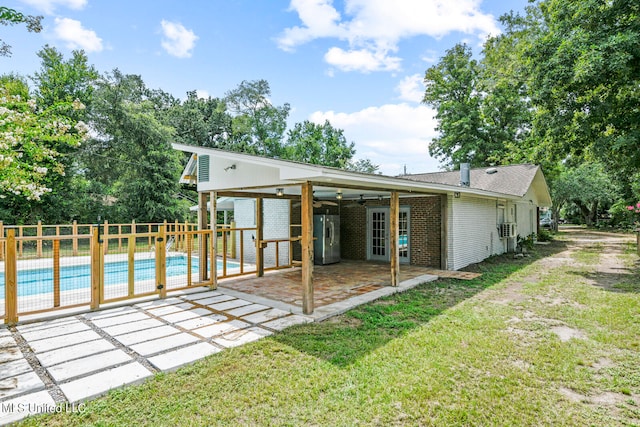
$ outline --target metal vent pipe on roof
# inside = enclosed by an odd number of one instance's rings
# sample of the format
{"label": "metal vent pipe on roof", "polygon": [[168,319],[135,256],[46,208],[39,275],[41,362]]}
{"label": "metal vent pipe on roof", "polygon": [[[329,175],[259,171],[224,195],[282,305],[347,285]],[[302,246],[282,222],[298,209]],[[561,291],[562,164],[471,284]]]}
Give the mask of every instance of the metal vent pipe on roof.
{"label": "metal vent pipe on roof", "polygon": [[469,187],[470,185],[470,163],[461,163],[460,166],[460,186]]}

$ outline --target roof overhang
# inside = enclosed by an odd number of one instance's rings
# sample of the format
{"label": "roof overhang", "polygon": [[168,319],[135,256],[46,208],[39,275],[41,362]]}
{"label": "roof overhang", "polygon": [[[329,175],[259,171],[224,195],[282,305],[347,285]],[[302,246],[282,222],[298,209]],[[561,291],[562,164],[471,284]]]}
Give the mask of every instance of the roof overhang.
{"label": "roof overhang", "polygon": [[208,155],[210,159],[209,181],[196,183],[199,192],[215,191],[225,195],[240,197],[244,194],[248,197],[256,194],[275,195],[277,188],[282,188],[285,197],[300,196],[302,183],[311,182],[314,186],[314,197],[321,199],[335,199],[337,192],[341,192],[346,199],[385,197],[392,192],[399,192],[403,197],[460,193],[484,198],[517,199],[517,196],[480,190],[466,187],[421,182],[383,175],[354,172],[340,169],[251,155],[223,150],[174,143],[173,147],[177,150],[193,154],[182,175],[181,182],[189,182],[196,173],[197,164],[196,157],[202,155]]}
{"label": "roof overhang", "polygon": [[531,189],[536,196],[539,207],[552,207],[552,201],[548,186],[545,178],[541,168],[538,167],[535,175],[532,181],[531,185]]}

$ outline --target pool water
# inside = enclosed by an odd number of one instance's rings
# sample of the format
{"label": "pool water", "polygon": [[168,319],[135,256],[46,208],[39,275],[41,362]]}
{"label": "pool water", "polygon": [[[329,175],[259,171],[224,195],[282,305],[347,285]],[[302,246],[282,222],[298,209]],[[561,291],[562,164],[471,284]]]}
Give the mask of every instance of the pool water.
{"label": "pool water", "polygon": [[[44,269],[19,270],[17,279],[18,283],[18,296],[26,296],[53,292],[53,267]],[[65,291],[90,288],[91,282],[91,269],[89,264],[60,267],[60,290]],[[106,262],[104,268],[104,282],[105,286],[128,283],[128,261]],[[134,264],[134,281],[136,282],[155,278],[155,259],[137,259]],[[166,277],[187,275],[187,256],[172,256],[166,258]],[[4,273],[0,273],[0,299],[4,299],[5,293],[5,280]],[[192,258],[192,274],[197,275],[199,268],[198,258]],[[227,268],[237,268],[240,264],[227,261]],[[222,271],[222,261],[217,259],[217,270]]]}

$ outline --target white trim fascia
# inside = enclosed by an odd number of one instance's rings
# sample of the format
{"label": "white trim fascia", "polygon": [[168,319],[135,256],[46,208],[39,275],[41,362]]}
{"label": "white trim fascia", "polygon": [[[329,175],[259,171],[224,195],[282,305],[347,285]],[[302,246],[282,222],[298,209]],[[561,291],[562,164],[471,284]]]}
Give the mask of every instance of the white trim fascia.
{"label": "white trim fascia", "polygon": [[[382,191],[402,191],[406,193],[414,193],[421,194],[428,193],[451,194],[455,192],[482,197],[517,200],[523,197],[463,187],[414,181],[402,178],[348,171],[284,160],[274,159],[204,147],[173,143],[173,149],[186,152],[207,154],[225,159],[279,168],[281,181],[288,181],[292,184],[301,184],[307,181],[332,187],[338,187],[342,184],[368,187]],[[231,188],[218,188],[217,191],[248,191],[253,189],[249,187]],[[289,173],[282,174],[284,167]],[[282,183],[273,183],[274,188]],[[297,169],[301,173],[294,173]]]}

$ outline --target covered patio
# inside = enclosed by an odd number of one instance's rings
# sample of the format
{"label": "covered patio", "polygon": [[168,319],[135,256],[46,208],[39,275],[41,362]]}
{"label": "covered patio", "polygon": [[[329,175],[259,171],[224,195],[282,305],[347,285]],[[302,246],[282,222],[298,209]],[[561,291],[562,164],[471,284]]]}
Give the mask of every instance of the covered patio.
{"label": "covered patio", "polygon": [[[217,202],[223,198],[254,199],[250,205],[251,231],[244,247],[255,248],[255,277],[231,280],[219,279],[213,274],[214,287],[219,285],[239,292],[250,293],[300,307],[302,314],[311,315],[315,309],[387,287],[396,288],[404,281],[427,275],[427,267],[446,270],[448,251],[448,201],[458,189],[450,185],[419,182],[398,177],[369,174],[189,145],[174,144],[175,149],[192,154],[181,178],[182,183],[196,184],[199,195],[199,228],[215,229]],[[314,251],[314,242],[323,239],[314,234],[314,215],[337,215],[340,219],[340,258],[338,264],[322,265]],[[291,244],[288,259],[298,269],[280,270],[276,276],[265,270],[265,248],[274,246],[277,259],[278,243]],[[274,224],[274,216],[286,222],[287,238],[276,240],[264,236],[273,226],[264,226],[267,218]],[[285,214],[275,210],[267,202],[274,199],[288,202]],[[215,257],[217,245],[214,240],[210,250],[215,254],[201,253],[200,258]],[[487,196],[487,192],[463,187],[464,192]],[[407,250],[411,244],[414,250]]]}

